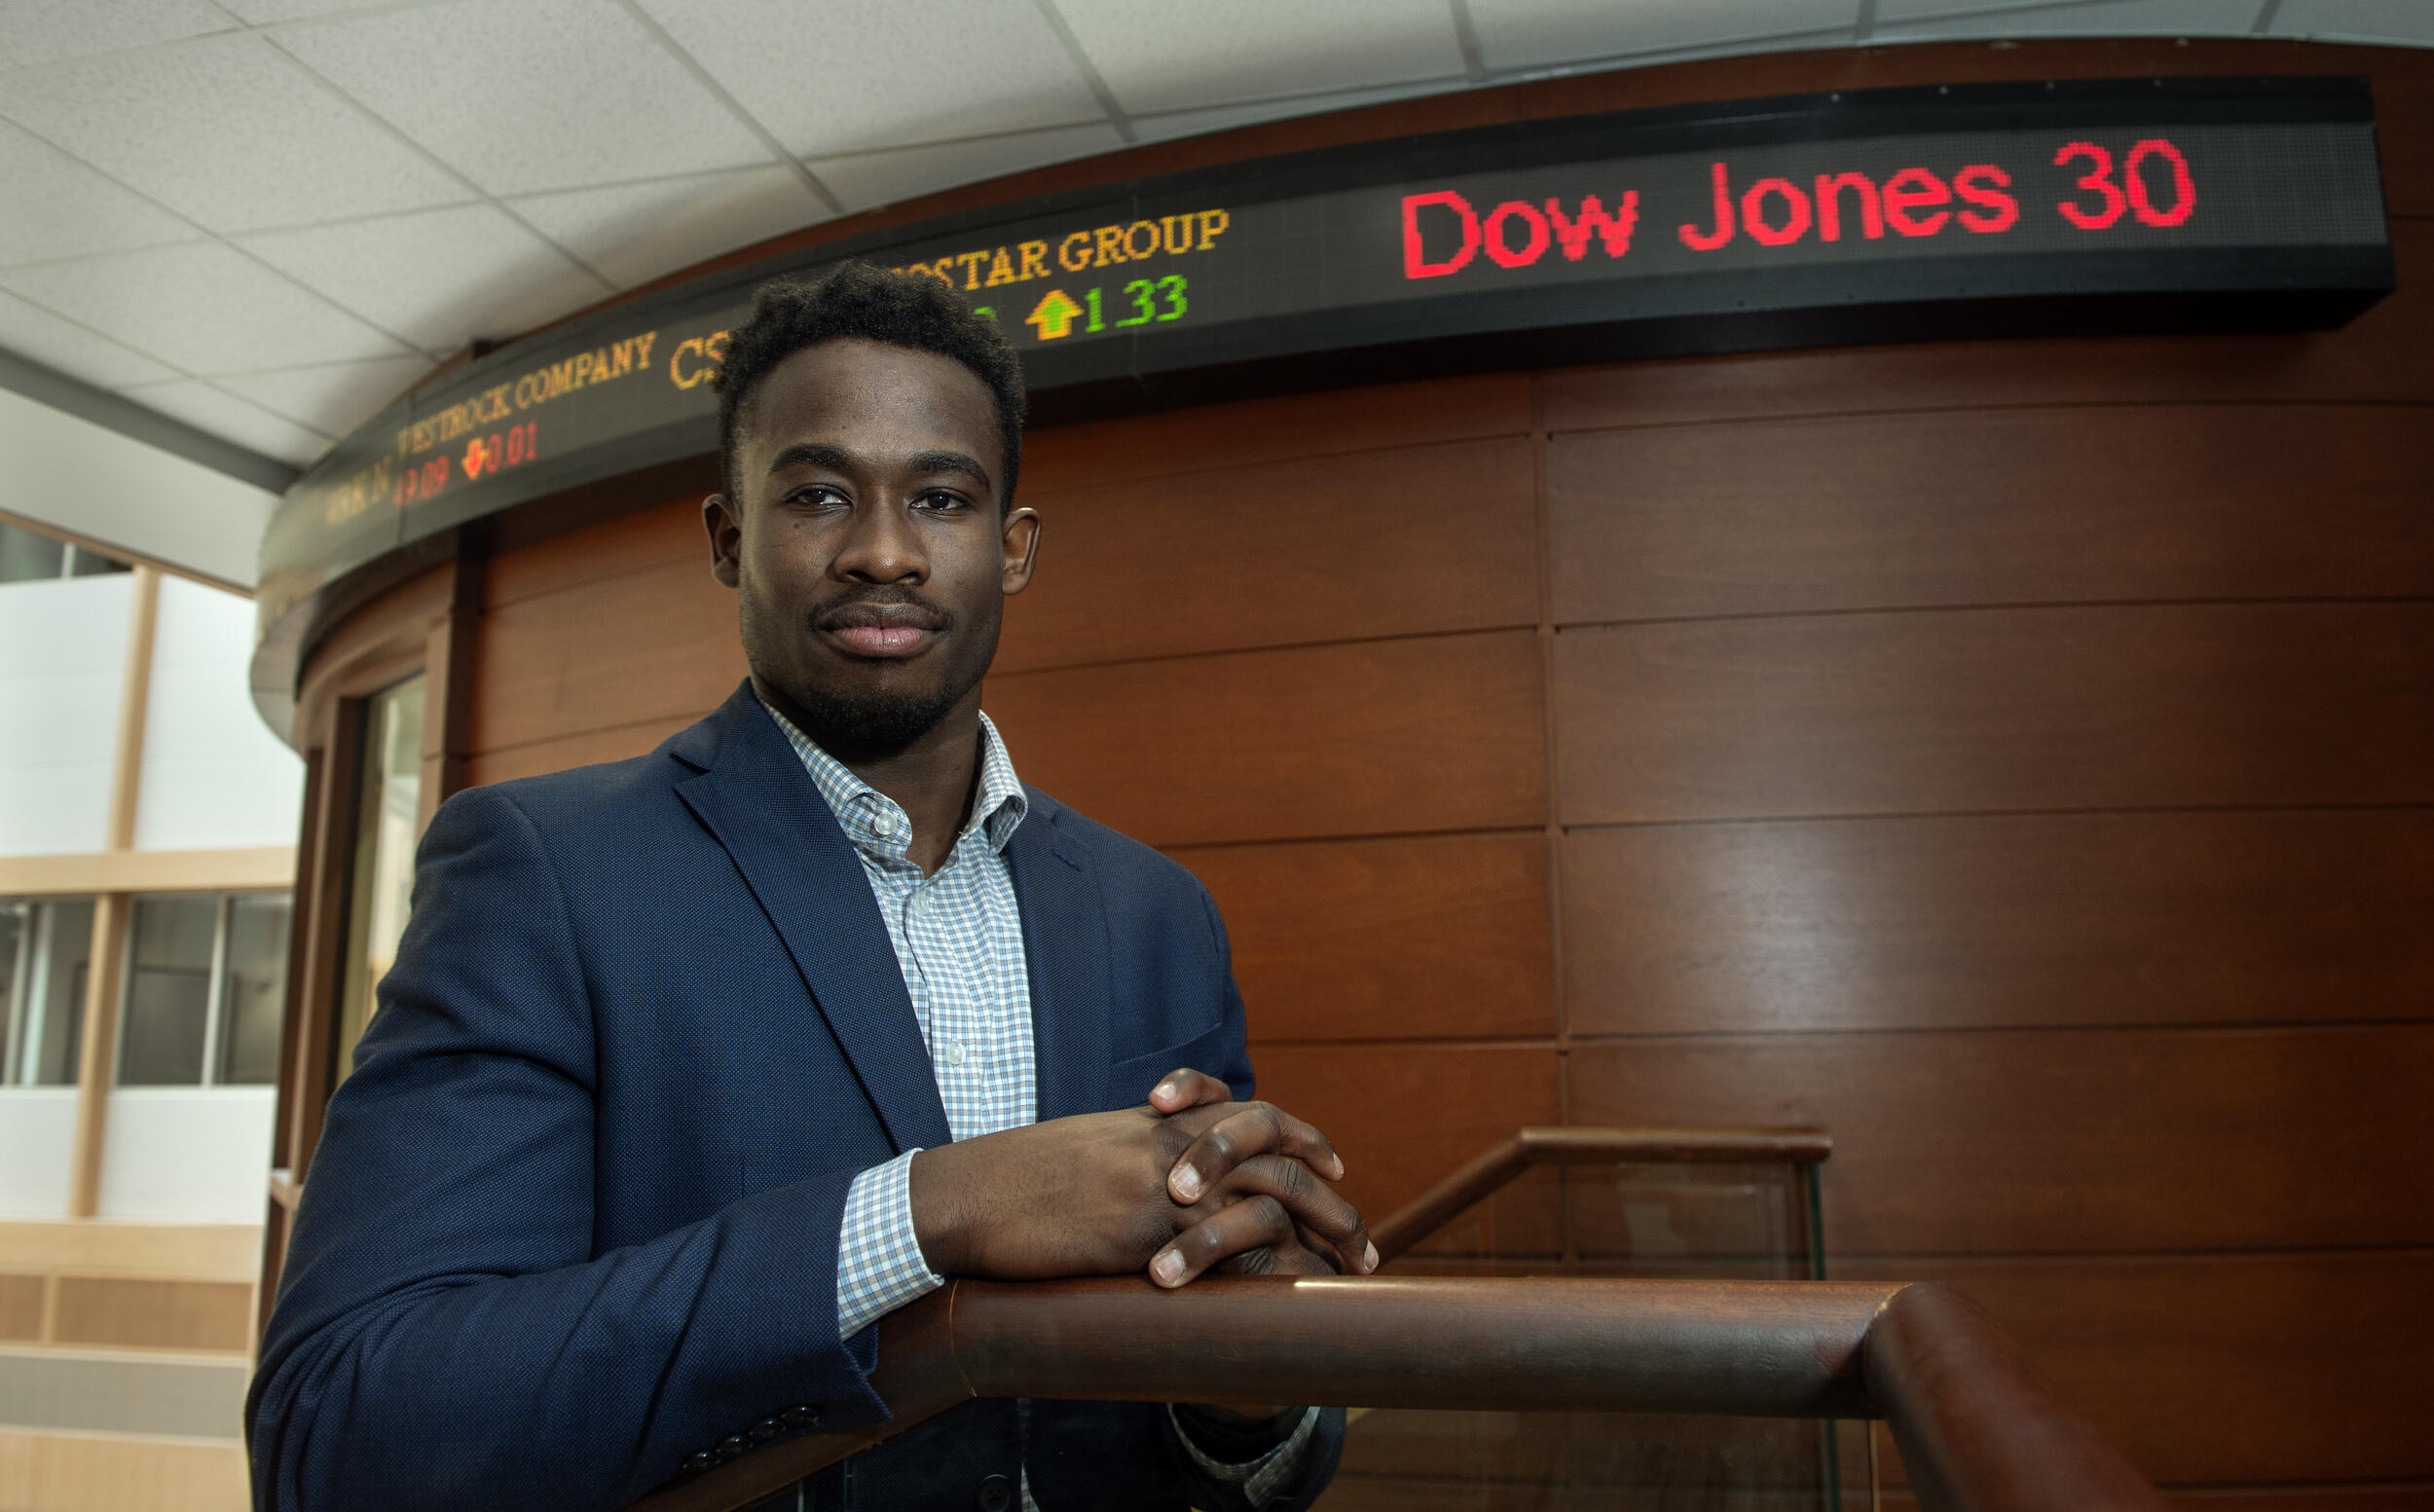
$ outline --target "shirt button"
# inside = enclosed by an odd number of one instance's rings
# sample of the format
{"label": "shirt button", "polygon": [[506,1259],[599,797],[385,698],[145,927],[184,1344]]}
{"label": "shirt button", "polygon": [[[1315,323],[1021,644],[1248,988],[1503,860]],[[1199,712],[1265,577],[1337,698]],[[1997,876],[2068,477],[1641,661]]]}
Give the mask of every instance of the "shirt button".
{"label": "shirt button", "polygon": [[952,1039],[941,1039],[940,1051],[940,1057],[951,1067],[961,1067],[966,1061],[966,1051],[960,1043]]}
{"label": "shirt button", "polygon": [[882,812],[873,820],[873,828],[878,834],[884,837],[893,837],[898,831],[900,823],[892,813]]}

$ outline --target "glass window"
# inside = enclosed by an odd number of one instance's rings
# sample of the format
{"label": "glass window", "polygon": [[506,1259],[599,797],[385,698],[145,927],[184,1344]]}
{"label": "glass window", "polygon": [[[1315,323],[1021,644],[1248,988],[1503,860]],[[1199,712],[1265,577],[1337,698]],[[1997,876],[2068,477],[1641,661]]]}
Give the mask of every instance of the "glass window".
{"label": "glass window", "polygon": [[135,900],[131,918],[119,1083],[128,1086],[201,1085],[211,1004],[220,902],[214,895]]}
{"label": "glass window", "polygon": [[375,1007],[377,986],[393,961],[410,908],[422,761],[424,680],[420,674],[365,701],[361,765],[358,778],[345,984],[335,1052],[334,1080],[342,1079],[351,1067],[353,1050]]}
{"label": "glass window", "polygon": [[34,905],[20,901],[0,899],[0,1082],[13,1082],[20,1025],[20,1010],[26,996],[24,977],[30,965],[30,917]]}
{"label": "glass window", "polygon": [[218,1038],[214,1080],[221,1085],[268,1085],[276,1082],[281,1034],[292,908],[290,897],[282,895],[237,896],[228,900],[218,1009]]}
{"label": "glass window", "polygon": [[71,544],[66,547],[63,565],[63,575],[74,577],[131,572],[131,565],[89,547]]}
{"label": "glass window", "polygon": [[93,575],[130,571],[130,565],[93,548],[77,546],[5,522],[0,522],[0,583]]}
{"label": "glass window", "polygon": [[62,575],[66,548],[63,542],[0,521],[0,582],[55,579]]}
{"label": "glass window", "polygon": [[0,906],[0,966],[7,967],[4,1084],[14,1086],[68,1086],[76,1083],[94,909],[92,899],[10,903]]}

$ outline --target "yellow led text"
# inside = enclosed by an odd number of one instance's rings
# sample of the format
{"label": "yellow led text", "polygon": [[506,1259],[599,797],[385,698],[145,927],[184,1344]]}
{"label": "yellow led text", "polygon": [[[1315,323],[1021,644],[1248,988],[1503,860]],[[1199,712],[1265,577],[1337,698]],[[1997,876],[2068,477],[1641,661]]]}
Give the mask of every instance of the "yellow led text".
{"label": "yellow led text", "polygon": [[927,274],[966,292],[1053,277],[1056,269],[1071,273],[1167,256],[1208,251],[1230,226],[1230,213],[1221,207],[1076,231],[1053,241],[1042,240],[973,250],[897,267],[896,272]]}

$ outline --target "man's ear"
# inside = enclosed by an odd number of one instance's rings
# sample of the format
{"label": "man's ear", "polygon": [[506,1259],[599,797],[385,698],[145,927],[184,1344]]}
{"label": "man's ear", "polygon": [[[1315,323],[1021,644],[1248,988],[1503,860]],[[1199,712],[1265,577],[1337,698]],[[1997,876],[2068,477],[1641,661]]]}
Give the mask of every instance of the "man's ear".
{"label": "man's ear", "polygon": [[1019,593],[1029,582],[1034,568],[1043,522],[1037,512],[1027,507],[1011,511],[1002,527],[1001,592],[1009,596]]}
{"label": "man's ear", "polygon": [[730,588],[738,587],[739,576],[740,525],[726,497],[718,493],[704,498],[702,507],[703,519],[712,552],[712,572],[718,581]]}

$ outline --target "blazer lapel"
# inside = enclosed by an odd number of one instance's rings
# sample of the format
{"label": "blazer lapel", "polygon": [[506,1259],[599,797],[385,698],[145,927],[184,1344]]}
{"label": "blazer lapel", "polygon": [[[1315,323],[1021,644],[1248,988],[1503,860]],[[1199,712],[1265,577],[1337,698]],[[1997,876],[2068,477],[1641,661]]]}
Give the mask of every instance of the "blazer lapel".
{"label": "blazer lapel", "polygon": [[1090,847],[1079,833],[1058,827],[1062,807],[1026,784],[1031,808],[1005,849],[1019,910],[1031,996],[1038,1086],[1038,1117],[1042,1120],[1101,1111],[1106,1108],[1110,956],[1107,919]]}
{"label": "blazer lapel", "polygon": [[775,929],[899,1150],[944,1145],[952,1139],[928,1054],[893,946],[859,859],[795,754],[746,684],[697,729],[707,738],[672,747],[677,757],[706,769],[677,785],[678,793],[730,855]]}

